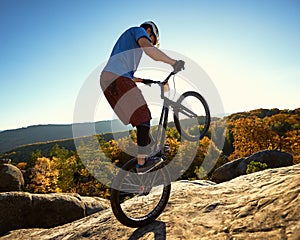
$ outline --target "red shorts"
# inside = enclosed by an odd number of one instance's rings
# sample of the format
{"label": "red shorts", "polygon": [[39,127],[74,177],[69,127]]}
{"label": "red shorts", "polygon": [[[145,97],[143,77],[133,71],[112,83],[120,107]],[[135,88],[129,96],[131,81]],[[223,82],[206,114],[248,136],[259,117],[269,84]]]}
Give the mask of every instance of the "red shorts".
{"label": "red shorts", "polygon": [[126,125],[130,123],[134,126],[137,126],[143,123],[151,120],[151,113],[143,96],[141,90],[137,86],[134,81],[129,78],[115,75],[109,72],[102,72],[100,79],[100,84],[106,98],[113,109],[122,122]]}

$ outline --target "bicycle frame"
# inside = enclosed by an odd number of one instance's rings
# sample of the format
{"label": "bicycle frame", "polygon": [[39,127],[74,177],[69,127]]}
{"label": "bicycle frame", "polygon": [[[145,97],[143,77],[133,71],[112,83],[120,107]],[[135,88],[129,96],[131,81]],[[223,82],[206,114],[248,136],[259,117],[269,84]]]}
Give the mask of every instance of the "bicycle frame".
{"label": "bicycle frame", "polygon": [[165,96],[164,87],[168,82],[171,76],[175,75],[175,73],[171,72],[163,82],[156,81],[152,81],[152,83],[155,83],[159,85],[161,89],[161,99],[163,99],[163,105],[162,109],[158,126],[157,135],[155,141],[155,146],[152,152],[154,153],[158,153],[159,151],[163,156],[165,152],[164,145],[166,137],[166,131],[168,123],[168,119],[169,109],[171,107],[174,109],[189,117],[197,117],[197,114],[192,111],[181,104],[171,100]]}

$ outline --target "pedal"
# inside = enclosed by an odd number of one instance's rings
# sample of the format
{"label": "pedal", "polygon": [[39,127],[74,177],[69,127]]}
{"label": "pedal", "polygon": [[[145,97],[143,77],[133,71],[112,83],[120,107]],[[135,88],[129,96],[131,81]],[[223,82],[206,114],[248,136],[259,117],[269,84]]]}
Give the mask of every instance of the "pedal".
{"label": "pedal", "polygon": [[164,145],[164,153],[166,153],[170,151],[170,145],[166,145],[168,144]]}
{"label": "pedal", "polygon": [[166,158],[165,154],[169,152],[170,150],[170,146],[168,145],[164,145],[164,146],[159,152],[155,154],[155,156],[160,157],[164,160],[166,160]]}

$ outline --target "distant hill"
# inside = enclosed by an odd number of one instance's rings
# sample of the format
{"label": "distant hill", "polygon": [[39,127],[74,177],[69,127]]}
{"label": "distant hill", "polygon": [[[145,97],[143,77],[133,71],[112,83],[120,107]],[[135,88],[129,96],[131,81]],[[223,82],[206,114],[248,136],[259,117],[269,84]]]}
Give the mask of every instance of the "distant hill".
{"label": "distant hill", "polygon": [[[0,132],[0,153],[6,152],[20,146],[29,144],[46,142],[58,140],[69,139],[73,139],[72,124],[60,125],[48,124],[50,125],[43,125],[29,126],[29,127],[3,131]],[[95,133],[100,134],[112,132],[112,128],[117,128],[123,126],[119,121],[115,120],[116,121],[100,121],[95,123],[95,125],[91,123],[89,125],[95,127]],[[85,136],[84,130],[80,136]],[[84,126],[87,124],[77,124]]]}
{"label": "distant hill", "polygon": [[[69,150],[75,151],[72,129],[72,124],[64,125],[55,125],[40,125],[12,130],[0,131],[0,156],[7,156],[16,162],[23,161],[27,161],[30,156],[31,152],[35,151],[39,149],[47,155],[51,148],[56,144]],[[272,116],[278,114],[283,114],[296,115],[300,117],[300,108],[292,110],[280,110],[276,108],[272,109],[260,109],[244,112],[235,113],[224,117],[229,121],[233,121],[242,118],[254,116],[261,118]],[[89,127],[95,127],[95,132],[104,136],[105,141],[113,138],[110,132],[122,132],[125,130],[130,128],[129,126],[125,128],[123,124],[116,120],[114,121],[101,121],[94,123],[96,124],[88,123]],[[233,148],[234,147],[226,142],[223,151],[228,155],[232,154]],[[86,136],[83,131],[76,137]],[[152,124],[157,124],[158,120],[154,119]],[[175,126],[173,122],[169,123],[170,127]],[[212,122],[218,120],[218,118],[212,118]],[[81,126],[87,126],[84,124],[79,124],[79,130]],[[297,127],[297,129],[300,129],[300,122]],[[292,126],[296,129],[296,126]]]}
{"label": "distant hill", "polygon": [[300,108],[299,108],[292,110],[287,109],[281,110],[277,108],[270,109],[266,109],[260,108],[261,109],[257,109],[249,111],[240,112],[232,114],[225,117],[229,120],[235,120],[240,118],[244,118],[256,116],[256,117],[261,118],[269,117],[274,115],[281,114],[299,115],[300,117]]}
{"label": "distant hill", "polygon": [[[16,164],[20,162],[27,162],[30,160],[31,154],[37,150],[41,151],[42,156],[49,156],[49,154],[54,145],[58,145],[60,148],[64,148],[70,151],[72,151],[76,152],[76,148],[73,137],[69,139],[57,140],[35,143],[23,145],[12,149],[6,152],[1,156],[1,153],[0,155],[0,159],[3,158],[7,158],[11,159],[14,164]],[[115,138],[112,133],[105,133],[100,135],[103,140],[107,141],[111,140]],[[119,135],[121,136],[121,132]],[[81,138],[84,139],[84,137]]]}

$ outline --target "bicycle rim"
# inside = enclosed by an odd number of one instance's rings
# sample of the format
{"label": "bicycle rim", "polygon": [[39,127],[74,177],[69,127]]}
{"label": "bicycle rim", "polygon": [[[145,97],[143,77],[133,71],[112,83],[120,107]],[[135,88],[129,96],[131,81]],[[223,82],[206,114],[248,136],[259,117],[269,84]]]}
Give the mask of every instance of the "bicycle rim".
{"label": "bicycle rim", "polygon": [[117,175],[114,181],[110,199],[113,212],[116,218],[123,224],[129,227],[139,227],[144,226],[155,220],[161,213],[164,209],[168,201],[171,188],[169,175],[165,167],[162,164],[159,169],[147,174],[141,175],[136,174],[135,167],[136,163],[136,159],[133,159],[123,166],[121,171]]}
{"label": "bicycle rim", "polygon": [[210,123],[210,113],[208,105],[203,97],[197,92],[190,91],[183,93],[177,101],[177,105],[174,110],[174,122],[177,130],[183,138],[192,141],[196,141],[202,139],[208,130]]}

